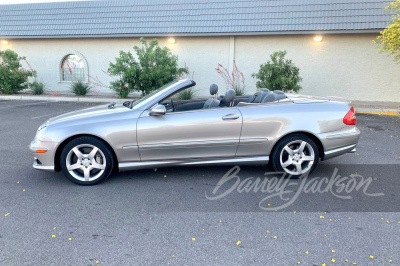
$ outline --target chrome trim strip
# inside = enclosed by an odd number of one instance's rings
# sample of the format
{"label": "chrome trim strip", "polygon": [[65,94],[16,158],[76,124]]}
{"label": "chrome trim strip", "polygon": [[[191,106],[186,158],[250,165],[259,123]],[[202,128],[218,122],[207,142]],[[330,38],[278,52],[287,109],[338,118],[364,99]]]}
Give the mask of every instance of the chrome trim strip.
{"label": "chrome trim strip", "polygon": [[42,166],[35,163],[33,164],[33,168],[44,171],[49,172],[53,172],[55,171],[54,166]]}
{"label": "chrome trim strip", "polygon": [[336,153],[342,151],[349,149],[353,149],[355,148],[357,144],[353,144],[351,145],[350,145],[343,147],[328,151],[327,150],[324,154],[326,155],[324,156]]}
{"label": "chrome trim strip", "polygon": [[215,164],[225,164],[248,163],[268,163],[269,159],[269,156],[265,156],[261,157],[257,157],[235,158],[229,158],[212,160],[200,161],[153,161],[137,162],[123,163],[119,163],[119,168],[121,171],[133,169],[159,167],[171,165],[177,166],[182,165],[192,165]]}
{"label": "chrome trim strip", "polygon": [[360,134],[357,132],[346,132],[344,133],[340,133],[326,136],[326,139],[332,140],[335,139],[346,138],[351,137],[355,137]]}
{"label": "chrome trim strip", "polygon": [[248,138],[246,139],[240,139],[240,144],[249,144],[260,143],[264,143],[268,141],[272,140],[272,138]]}
{"label": "chrome trim strip", "polygon": [[356,152],[356,148],[353,149],[347,153],[355,153]]}
{"label": "chrome trim strip", "polygon": [[124,146],[121,148],[125,150],[134,149],[138,149],[138,146],[136,145],[133,145],[129,146]]}
{"label": "chrome trim strip", "polygon": [[220,164],[229,163],[252,162],[263,162],[267,163],[269,160],[269,156],[263,156],[265,157],[261,157],[243,158],[231,159],[213,160],[205,161],[193,162],[189,162],[181,163],[184,165],[189,165],[208,164]]}
{"label": "chrome trim strip", "polygon": [[186,148],[202,146],[221,145],[237,145],[239,144],[239,140],[231,139],[227,140],[216,140],[202,141],[182,142],[166,143],[146,144],[139,145],[139,149],[160,149],[179,148]]}

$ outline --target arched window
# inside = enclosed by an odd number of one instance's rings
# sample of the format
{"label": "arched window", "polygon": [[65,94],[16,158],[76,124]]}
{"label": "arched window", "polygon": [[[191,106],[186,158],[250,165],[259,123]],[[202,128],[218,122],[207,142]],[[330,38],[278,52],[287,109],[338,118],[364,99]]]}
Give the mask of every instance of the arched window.
{"label": "arched window", "polygon": [[78,80],[83,81],[87,81],[88,79],[88,73],[86,64],[85,60],[82,56],[75,54],[69,54],[62,60],[61,67],[61,81],[76,81]]}

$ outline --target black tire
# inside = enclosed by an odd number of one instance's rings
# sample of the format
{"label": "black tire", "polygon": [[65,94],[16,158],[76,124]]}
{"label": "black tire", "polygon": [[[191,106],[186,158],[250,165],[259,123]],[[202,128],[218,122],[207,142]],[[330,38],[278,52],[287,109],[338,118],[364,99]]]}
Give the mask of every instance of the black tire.
{"label": "black tire", "polygon": [[[109,177],[114,167],[115,162],[113,154],[109,146],[97,138],[84,136],[86,137],[79,137],[69,142],[64,148],[61,154],[60,159],[61,170],[68,179],[72,182],[79,185],[94,185],[103,181]],[[67,170],[69,166],[71,170]]]}
{"label": "black tire", "polygon": [[[319,151],[317,146],[313,140],[307,136],[302,134],[294,134],[283,138],[276,144],[270,156],[270,159],[273,169],[278,172],[286,173],[288,177],[296,179],[302,176],[306,176],[312,172],[315,168],[319,160]],[[302,154],[300,151],[301,146],[304,142],[304,148]],[[293,153],[290,155],[287,148],[291,149]],[[300,169],[301,167],[301,174],[298,174]],[[292,165],[288,163],[293,162]],[[298,169],[298,164],[300,167]]]}

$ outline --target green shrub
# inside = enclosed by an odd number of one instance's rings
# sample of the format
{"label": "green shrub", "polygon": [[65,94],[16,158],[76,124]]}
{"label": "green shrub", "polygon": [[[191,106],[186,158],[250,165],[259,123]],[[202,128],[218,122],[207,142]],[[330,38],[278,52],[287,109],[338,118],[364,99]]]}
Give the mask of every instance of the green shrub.
{"label": "green shrub", "polygon": [[258,89],[262,88],[266,88],[272,91],[275,90],[281,90],[285,92],[298,92],[302,89],[299,83],[303,80],[299,75],[299,68],[295,66],[292,61],[284,58],[287,53],[286,51],[279,51],[270,55],[271,61],[267,61],[267,63],[260,65],[259,73],[253,73],[252,77],[260,80],[255,83]]}
{"label": "green shrub", "polygon": [[44,81],[37,81],[36,79],[31,83],[30,82],[29,87],[34,95],[40,95],[44,93],[46,89],[46,85],[42,82]]}
{"label": "green shrub", "polygon": [[170,50],[166,47],[162,48],[158,46],[158,42],[156,38],[148,44],[142,37],[141,39],[142,47],[134,46],[133,48],[136,53],[138,60],[135,59],[131,52],[120,51],[119,57],[116,58],[116,63],[111,63],[107,73],[113,76],[120,76],[119,80],[111,82],[111,89],[115,90],[120,98],[126,97],[130,92],[137,91],[145,95],[174,80],[182,73],[187,73],[186,69],[177,67],[178,57],[172,54]]}
{"label": "green shrub", "polygon": [[75,81],[71,84],[70,88],[73,93],[78,96],[83,96],[90,92],[91,88],[91,85],[87,83],[84,83],[78,80],[79,81]]}
{"label": "green shrub", "polygon": [[177,99],[180,100],[187,100],[194,99],[195,95],[196,92],[194,88],[189,88],[187,89],[186,89],[182,91],[177,94]]}
{"label": "green shrub", "polygon": [[19,57],[18,54],[11,50],[6,50],[4,51],[0,51],[0,93],[9,94],[15,94],[22,90],[27,89],[29,86],[28,81],[29,77],[33,77],[36,76],[36,72],[33,70],[27,70],[23,68],[20,62],[21,60],[25,60],[25,57]]}

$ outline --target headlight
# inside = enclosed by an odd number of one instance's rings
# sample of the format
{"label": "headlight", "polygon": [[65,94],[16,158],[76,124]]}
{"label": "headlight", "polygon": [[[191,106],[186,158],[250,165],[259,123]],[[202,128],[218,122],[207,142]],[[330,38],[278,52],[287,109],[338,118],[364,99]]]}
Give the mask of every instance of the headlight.
{"label": "headlight", "polygon": [[36,138],[39,142],[40,140],[40,139],[43,135],[47,126],[47,124],[44,124],[40,126],[37,131],[36,136]]}

